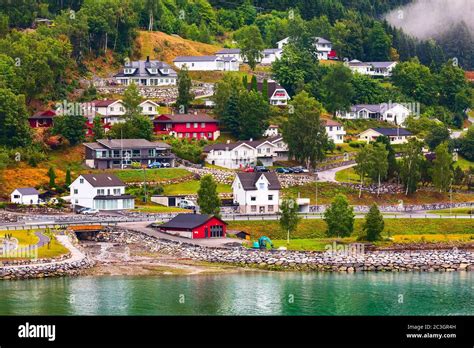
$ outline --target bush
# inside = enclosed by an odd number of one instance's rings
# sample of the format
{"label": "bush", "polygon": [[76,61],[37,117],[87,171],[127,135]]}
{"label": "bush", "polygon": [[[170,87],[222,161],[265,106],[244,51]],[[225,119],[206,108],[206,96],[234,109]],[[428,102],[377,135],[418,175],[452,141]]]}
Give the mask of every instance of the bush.
{"label": "bush", "polygon": [[350,141],[349,144],[350,147],[354,148],[358,148],[362,147],[367,143],[363,141]]}

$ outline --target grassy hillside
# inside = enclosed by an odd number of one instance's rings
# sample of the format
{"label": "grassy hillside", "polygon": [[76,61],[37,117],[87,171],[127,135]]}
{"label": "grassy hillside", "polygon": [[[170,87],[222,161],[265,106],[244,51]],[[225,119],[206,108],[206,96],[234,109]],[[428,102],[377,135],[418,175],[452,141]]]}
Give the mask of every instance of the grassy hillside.
{"label": "grassy hillside", "polygon": [[192,56],[213,55],[222,48],[220,46],[207,44],[184,39],[178,36],[170,35],[160,32],[156,32],[140,31],[137,40],[140,50],[141,59],[146,59],[147,55],[155,59],[161,60],[169,64],[178,56]]}

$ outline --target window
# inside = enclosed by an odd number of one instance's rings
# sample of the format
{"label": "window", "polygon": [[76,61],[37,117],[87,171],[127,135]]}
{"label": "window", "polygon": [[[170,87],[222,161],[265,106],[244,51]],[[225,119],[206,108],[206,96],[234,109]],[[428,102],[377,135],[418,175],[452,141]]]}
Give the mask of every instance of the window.
{"label": "window", "polygon": [[259,189],[261,190],[265,189],[265,183],[259,183]]}
{"label": "window", "polygon": [[257,210],[257,209],[256,205],[252,205],[251,208],[251,212],[256,212]]}
{"label": "window", "polygon": [[78,189],[74,189],[74,194],[78,194]]}
{"label": "window", "polygon": [[194,132],[193,134],[193,138],[197,138],[197,133]]}
{"label": "window", "polygon": [[256,201],[256,196],[251,196],[251,201]]}
{"label": "window", "polygon": [[273,205],[269,205],[268,208],[268,212],[273,212],[274,210],[274,206]]}
{"label": "window", "polygon": [[189,138],[190,137],[190,133],[185,133],[185,137]]}
{"label": "window", "polygon": [[190,123],[186,123],[186,128],[190,128],[191,127]]}
{"label": "window", "polygon": [[203,121],[201,124],[201,128],[205,128],[206,125]]}
{"label": "window", "polygon": [[105,190],[103,189],[98,189],[97,191],[97,195],[104,195],[105,194]]}
{"label": "window", "polygon": [[208,138],[211,139],[212,139],[212,133],[209,132],[208,134]]}
{"label": "window", "polygon": [[154,107],[149,106],[151,107],[148,107],[149,112],[150,111],[154,111],[153,108]]}
{"label": "window", "polygon": [[113,189],[113,194],[116,195],[121,195],[121,190],[119,189]]}
{"label": "window", "polygon": [[273,201],[273,195],[268,195],[268,199],[269,201]]}
{"label": "window", "polygon": [[215,238],[219,237],[223,237],[224,234],[223,230],[223,226],[219,225],[213,225],[215,226],[210,226],[210,233],[211,231],[210,237]]}
{"label": "window", "polygon": [[194,128],[198,128],[198,123],[194,123]]}
{"label": "window", "polygon": [[[20,195],[14,195],[14,197],[15,199],[19,199],[20,197]],[[76,189],[76,191],[77,191],[77,190]]]}
{"label": "window", "polygon": [[83,184],[84,183],[84,179],[82,177],[80,180],[80,184]]}

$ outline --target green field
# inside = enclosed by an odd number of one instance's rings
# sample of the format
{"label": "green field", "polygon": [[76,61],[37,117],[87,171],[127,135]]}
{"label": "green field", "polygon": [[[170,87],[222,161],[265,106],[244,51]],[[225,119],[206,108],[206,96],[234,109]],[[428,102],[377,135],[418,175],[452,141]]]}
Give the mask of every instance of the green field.
{"label": "green field", "polygon": [[466,159],[459,155],[458,157],[458,161],[454,163],[455,166],[459,166],[462,170],[469,170],[471,166],[473,169],[474,167],[474,162],[472,162]]}
{"label": "green field", "polygon": [[[182,183],[166,185],[164,187],[164,195],[190,194],[197,194],[201,183],[197,180],[190,180]],[[220,193],[228,193],[232,192],[231,186],[223,184],[217,184],[217,191]]]}
{"label": "green field", "polygon": [[120,170],[113,171],[113,173],[123,181],[128,183],[131,182],[140,182],[144,181],[146,175],[146,181],[158,182],[186,177],[188,176],[191,177],[191,173],[184,169],[178,168],[161,168],[159,169],[146,169],[145,174],[143,170],[136,169],[132,169]]}
{"label": "green field", "polygon": [[443,215],[458,214],[467,215],[474,214],[474,208],[469,208],[465,207],[467,208],[458,208],[448,209],[436,210],[428,211],[428,213],[435,214]]}
{"label": "green field", "polygon": [[183,209],[176,207],[170,207],[157,204],[154,204],[150,203],[152,204],[142,205],[138,205],[134,211],[142,212],[147,213],[166,213],[185,212],[189,212],[189,210]]}
{"label": "green field", "polygon": [[360,178],[358,174],[355,171],[354,167],[352,167],[336,172],[336,180],[339,182],[360,183]]}
{"label": "green field", "polygon": [[[0,236],[3,237],[7,233],[12,235],[12,237],[17,239],[19,243],[19,248],[23,248],[38,243],[39,239],[35,234],[35,231],[29,230],[21,230],[17,231],[1,231]],[[38,249],[38,258],[50,258],[59,256],[65,254],[70,251],[66,248],[54,238],[49,245],[45,245],[39,248]],[[2,260],[1,256],[0,260]]]}

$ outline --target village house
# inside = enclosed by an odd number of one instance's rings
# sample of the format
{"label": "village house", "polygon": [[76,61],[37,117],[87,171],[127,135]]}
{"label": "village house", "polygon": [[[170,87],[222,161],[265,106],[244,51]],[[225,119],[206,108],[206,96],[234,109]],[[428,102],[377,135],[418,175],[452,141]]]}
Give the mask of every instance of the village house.
{"label": "village house", "polygon": [[385,136],[389,138],[391,144],[403,144],[407,143],[409,139],[413,137],[413,134],[406,129],[397,127],[398,128],[370,128],[359,134],[359,140],[367,142],[367,143],[375,141],[380,136]]}
{"label": "village house", "polygon": [[232,185],[234,203],[238,204],[240,214],[273,214],[279,212],[279,198],[281,186],[276,173],[271,172],[260,173],[256,172],[250,173],[237,173],[237,174]]}
{"label": "village house", "polygon": [[156,135],[164,134],[174,136],[179,138],[200,139],[206,139],[212,141],[217,139],[220,135],[220,131],[218,125],[219,121],[205,114],[199,114],[164,114],[157,117],[154,121],[154,131]]}
{"label": "village house", "polygon": [[146,60],[131,61],[125,64],[122,71],[115,75],[114,77],[119,84],[127,86],[133,83],[139,86],[175,86],[177,83],[177,73],[166,63],[156,60],[151,60],[148,55]]}
{"label": "village house", "polygon": [[410,109],[401,104],[395,103],[384,103],[380,104],[359,104],[351,106],[350,111],[337,112],[337,117],[345,119],[372,119],[389,122],[398,125],[403,125],[408,117],[411,113]]}
{"label": "village house", "polygon": [[[268,80],[268,99],[270,104],[276,106],[286,106],[291,98],[285,89],[274,80]],[[263,88],[263,81],[257,81],[257,88],[260,93]],[[249,83],[248,86],[248,90],[251,90],[253,84]]]}
{"label": "village house", "polygon": [[288,161],[289,157],[289,151],[288,146],[286,142],[284,142],[283,137],[280,135],[276,135],[278,136],[268,138],[267,140],[277,147],[274,150],[274,155],[273,160],[276,161]]}
{"label": "village house", "polygon": [[185,67],[190,71],[239,71],[239,62],[237,58],[231,57],[221,57],[214,55],[212,56],[180,56],[176,58],[173,62],[175,66],[181,69]]}
{"label": "village house", "polygon": [[269,126],[265,131],[263,135],[265,137],[274,137],[279,135],[279,126],[277,125],[269,125]]}
{"label": "village house", "polygon": [[256,141],[251,139],[248,141],[240,141],[232,143],[231,142],[214,144],[205,147],[204,152],[206,155],[206,162],[215,165],[231,169],[239,169],[251,166],[255,166],[259,160],[264,166],[272,166],[276,154],[277,146],[267,139]]}
{"label": "village house", "polygon": [[237,48],[231,48],[233,49],[226,48],[221,50],[216,53],[216,56],[220,58],[236,58],[240,65],[241,64],[244,62],[243,56],[241,54],[241,50]]}
{"label": "village house", "polygon": [[[315,51],[317,54],[319,60],[337,59],[336,54],[333,50],[332,47],[332,42],[326,39],[319,37],[315,37],[314,39],[314,43]],[[277,42],[277,45],[279,49],[283,49],[283,48],[289,41],[289,37],[287,37]]]}
{"label": "village house", "polygon": [[382,62],[362,62],[358,60],[353,60],[347,63],[352,72],[375,77],[389,77],[392,75],[392,71],[398,63],[394,61]]}
{"label": "village house", "polygon": [[190,239],[215,238],[222,238],[226,237],[227,223],[219,218],[212,215],[196,214],[179,214],[169,221],[156,227],[162,232],[167,233]]}
{"label": "village house", "polygon": [[333,120],[327,119],[329,120],[322,120],[322,121],[325,126],[326,133],[329,139],[330,139],[336,144],[340,144],[344,142],[344,137],[346,133],[343,126],[340,123]]}
{"label": "village house", "polygon": [[70,186],[70,192],[71,202],[73,209],[86,208],[101,210],[113,210],[134,209],[134,196],[125,194],[125,185],[117,176],[110,174],[81,174]]}
{"label": "village house", "polygon": [[260,61],[260,64],[265,65],[270,65],[274,63],[277,59],[281,59],[282,53],[282,49],[278,48],[272,48],[268,49],[264,49],[262,53],[262,57]]}
{"label": "village house", "polygon": [[51,109],[46,110],[42,111],[36,113],[28,118],[29,123],[31,128],[48,128],[53,126],[54,119],[57,115],[56,111]]}
{"label": "village house", "polygon": [[85,165],[91,168],[98,169],[125,168],[129,167],[134,163],[138,163],[142,166],[157,162],[164,163],[168,163],[170,167],[174,167],[175,157],[170,150],[170,145],[160,142],[151,142],[145,139],[103,139],[90,143],[84,143],[85,151]]}
{"label": "village house", "polygon": [[13,191],[10,196],[10,199],[11,203],[17,204],[28,205],[35,205],[39,204],[39,192],[34,188],[29,187],[27,188],[18,188]]}

